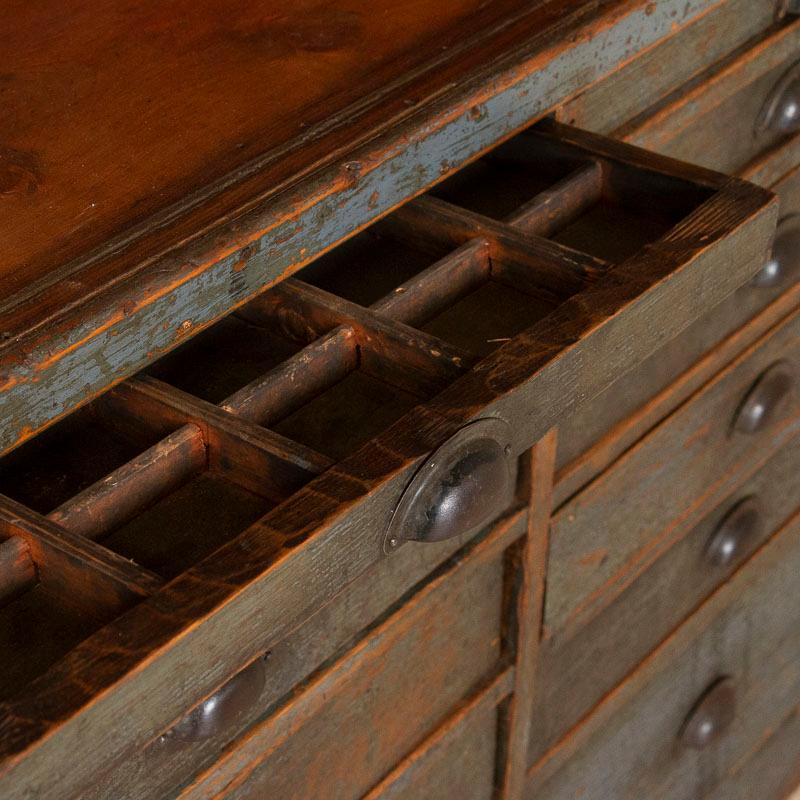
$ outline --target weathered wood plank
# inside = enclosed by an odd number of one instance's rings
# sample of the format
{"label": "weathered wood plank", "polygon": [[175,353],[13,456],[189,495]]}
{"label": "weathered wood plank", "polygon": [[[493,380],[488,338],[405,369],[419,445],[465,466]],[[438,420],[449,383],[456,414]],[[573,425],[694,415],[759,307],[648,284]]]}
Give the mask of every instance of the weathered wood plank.
{"label": "weathered wood plank", "polygon": [[[214,197],[210,208],[199,207],[176,223],[168,217],[151,223],[151,234],[124,251],[101,253],[68,279],[62,268],[57,284],[23,297],[0,318],[0,328],[5,334],[0,369],[8,413],[0,426],[0,447],[6,450],[173,347],[189,332],[198,332],[237,305],[429,185],[545,113],[562,100],[714,6],[713,0],[663,0],[655,7],[643,0],[616,0],[598,16],[596,6],[577,2],[537,4],[524,23],[489,32],[496,40],[489,49],[462,42],[446,68],[437,61],[432,84],[430,71],[401,88],[394,102],[381,93],[360,120],[364,136],[352,141],[352,114],[343,115],[327,136],[310,137],[311,147],[296,153],[277,152],[271,165],[231,187],[227,204]],[[260,196],[257,184],[263,182],[268,195],[231,222],[224,215]],[[329,164],[300,181],[294,179],[324,155]],[[473,63],[473,78],[465,81],[463,57]],[[410,95],[417,105],[411,113],[402,101]],[[89,300],[87,289],[109,286]],[[197,235],[222,217],[222,224]],[[304,131],[296,143],[307,144]]]}
{"label": "weathered wood plank", "polygon": [[[628,680],[608,695],[594,713],[529,771],[525,797],[572,798],[580,786],[588,795],[694,797],[710,791],[725,775],[726,767],[746,754],[785,718],[786,711],[796,706],[800,697],[800,607],[795,601],[800,573],[800,517],[794,516],[783,529],[636,670]],[[735,684],[737,712],[729,729],[702,751],[679,747],[678,739],[685,719],[703,691],[720,676],[730,676]]]}
{"label": "weathered wood plank", "polygon": [[750,0],[724,0],[709,7],[703,14],[686,21],[672,36],[656,44],[605,79],[592,85],[558,109],[558,116],[562,121],[609,135],[629,120],[694,79],[711,65],[765,30],[782,11],[782,0],[755,3]]}
{"label": "weathered wood plank", "polygon": [[537,672],[540,657],[539,648],[542,623],[553,484],[554,466],[557,443],[557,433],[554,429],[532,448],[530,469],[527,476],[529,504],[527,537],[520,555],[522,577],[516,600],[513,617],[516,626],[515,645],[516,650],[514,691],[505,713],[505,763],[501,765],[501,795],[504,800],[519,800],[522,796],[532,726],[539,724],[529,713],[538,687]]}

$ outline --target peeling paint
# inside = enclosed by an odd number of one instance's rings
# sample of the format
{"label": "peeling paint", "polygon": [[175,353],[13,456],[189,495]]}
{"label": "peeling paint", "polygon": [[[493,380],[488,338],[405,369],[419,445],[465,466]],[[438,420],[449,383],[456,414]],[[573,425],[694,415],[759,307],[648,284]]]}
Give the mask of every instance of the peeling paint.
{"label": "peeling paint", "polygon": [[[685,19],[702,14],[714,5],[717,0],[663,0],[619,14],[611,14],[577,37],[574,47],[550,48],[495,79],[458,107],[419,123],[413,134],[398,135],[387,147],[343,164],[327,183],[285,201],[281,208],[270,208],[267,215],[271,220],[284,219],[261,237],[253,251],[238,246],[205,267],[201,253],[175,263],[174,253],[151,270],[167,270],[175,279],[151,295],[143,296],[142,282],[131,282],[131,297],[115,312],[98,313],[88,321],[48,337],[46,346],[31,349],[20,363],[9,365],[2,389],[5,393],[0,448],[6,450],[115,383],[141,369],[155,352],[166,352],[180,339],[164,327],[164,319],[191,321],[193,332],[199,332],[237,305],[439,179],[445,158],[450,172],[539,117],[584,86],[615,70],[621,63],[670,33],[674,11],[680,8]],[[224,249],[239,223],[229,226],[227,237],[211,234],[206,241]],[[632,31],[635,35],[635,45],[626,44]]]}

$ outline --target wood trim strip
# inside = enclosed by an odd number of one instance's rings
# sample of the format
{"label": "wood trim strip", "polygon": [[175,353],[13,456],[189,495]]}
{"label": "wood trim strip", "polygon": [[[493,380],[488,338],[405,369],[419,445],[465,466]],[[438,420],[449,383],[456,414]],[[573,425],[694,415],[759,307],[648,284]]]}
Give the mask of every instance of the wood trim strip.
{"label": "wood trim strip", "polygon": [[424,771],[428,765],[460,735],[466,727],[475,724],[487,714],[495,710],[502,700],[512,692],[515,680],[515,667],[510,667],[502,671],[485,686],[470,698],[440,727],[432,734],[412,753],[400,762],[393,771],[364,796],[363,800],[390,800],[401,790],[414,782],[416,774]]}
{"label": "wood trim strip", "polygon": [[553,476],[557,447],[557,429],[553,429],[532,448],[529,481],[529,508],[527,533],[522,553],[522,582],[516,602],[515,616],[517,621],[514,691],[509,703],[504,735],[506,742],[506,758],[501,777],[501,797],[505,800],[522,800],[524,787],[531,725],[536,724],[531,714],[534,696],[543,618],[543,606],[552,501]]}
{"label": "wood trim strip", "polygon": [[74,533],[90,538],[95,538],[131,519],[142,510],[167,495],[207,466],[207,453],[202,433],[198,425],[190,424],[181,428],[134,459],[87,488],[48,514],[48,519]]}

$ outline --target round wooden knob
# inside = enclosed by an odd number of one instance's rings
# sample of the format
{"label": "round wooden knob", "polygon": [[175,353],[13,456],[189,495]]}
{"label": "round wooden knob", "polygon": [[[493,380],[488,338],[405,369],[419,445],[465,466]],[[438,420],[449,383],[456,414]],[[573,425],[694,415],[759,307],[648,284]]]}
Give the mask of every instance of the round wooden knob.
{"label": "round wooden knob", "polygon": [[751,285],[756,288],[772,288],[780,286],[787,286],[800,276],[800,214],[794,214],[783,218],[779,221],[771,253],[766,263],[753,279]]}
{"label": "round wooden knob", "polygon": [[216,692],[189,712],[168,731],[160,737],[160,744],[164,747],[174,746],[179,747],[183,743],[200,741],[212,738],[232,729],[254,709],[266,683],[266,657],[260,657],[235,675]]}
{"label": "round wooden knob", "polygon": [[770,366],[758,379],[748,392],[736,413],[733,426],[736,431],[747,434],[753,434],[766,428],[780,413],[793,390],[795,380],[792,367],[786,362],[781,361]]}
{"label": "round wooden knob", "polygon": [[706,550],[706,557],[713,566],[720,567],[726,567],[733,563],[740,557],[747,543],[758,531],[762,523],[762,510],[757,497],[746,497],[731,508],[721,521],[710,538]]}
{"label": "round wooden knob", "polygon": [[796,64],[783,75],[770,92],[757,120],[756,128],[761,131],[779,134],[789,134],[800,130],[800,64]]}
{"label": "round wooden knob", "polygon": [[461,429],[434,452],[418,471],[404,491],[393,513],[385,538],[384,549],[388,554],[407,541],[435,542],[470,533],[487,524],[509,504],[513,490],[513,475],[511,455],[511,428],[499,418],[477,420]]}
{"label": "round wooden knob", "polygon": [[680,737],[682,743],[685,747],[696,750],[703,750],[721,737],[730,726],[735,718],[736,708],[736,695],[733,681],[729,678],[721,678],[709,687],[691,710],[683,726]]}

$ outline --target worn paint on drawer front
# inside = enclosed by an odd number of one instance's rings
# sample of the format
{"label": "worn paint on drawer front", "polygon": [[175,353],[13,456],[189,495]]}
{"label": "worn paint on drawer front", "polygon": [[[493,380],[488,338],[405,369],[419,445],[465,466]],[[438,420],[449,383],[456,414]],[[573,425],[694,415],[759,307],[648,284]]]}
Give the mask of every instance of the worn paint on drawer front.
{"label": "worn paint on drawer front", "polygon": [[750,50],[699,85],[690,87],[673,102],[667,104],[652,115],[624,126],[617,132],[624,140],[670,156],[726,172],[739,172],[750,162],[787,137],[783,134],[757,130],[757,124],[760,113],[769,95],[782,76],[800,57],[800,21],[793,19],[776,32],[772,32]]}
{"label": "worn paint on drawer front", "polygon": [[[794,437],[755,474],[743,474],[741,483],[693,529],[632,583],[574,637],[562,642],[557,635],[543,643],[535,685],[537,692],[532,711],[532,732],[528,763],[536,761],[621,681],[713,591],[800,508],[800,437]],[[722,566],[711,563],[705,553],[711,537],[728,513],[746,498],[756,498],[760,506],[759,523],[749,535],[743,538],[736,556],[729,564]]]}
{"label": "worn paint on drawer front", "polygon": [[[527,799],[572,800],[577,797],[637,800],[647,797],[667,797],[671,800],[698,800],[724,778],[729,766],[745,758],[786,718],[786,713],[800,702],[800,604],[796,601],[800,590],[800,517],[796,517],[682,627],[644,662],[628,681],[608,695],[596,711],[530,772],[526,795]],[[683,724],[699,697],[714,681],[723,676],[732,678],[736,692],[736,712],[731,726],[703,750],[686,749],[679,740]]]}
{"label": "worn paint on drawer front", "polygon": [[557,512],[553,519],[548,566],[548,590],[544,622],[549,635],[563,635],[567,627],[571,633],[600,610],[684,531],[693,525],[714,497],[724,497],[736,476],[764,461],[800,429],[800,393],[796,384],[781,414],[763,431],[748,435],[730,430],[736,413],[749,389],[767,367],[782,358],[800,366],[800,316],[794,315],[744,354],[598,478]]}
{"label": "worn paint on drawer front", "polygon": [[485,546],[459,567],[438,578],[396,615],[379,627],[328,670],[312,680],[271,717],[252,729],[184,793],[186,798],[248,798],[252,797],[315,798],[359,798],[447,717],[461,699],[499,668],[502,645],[504,551]]}

